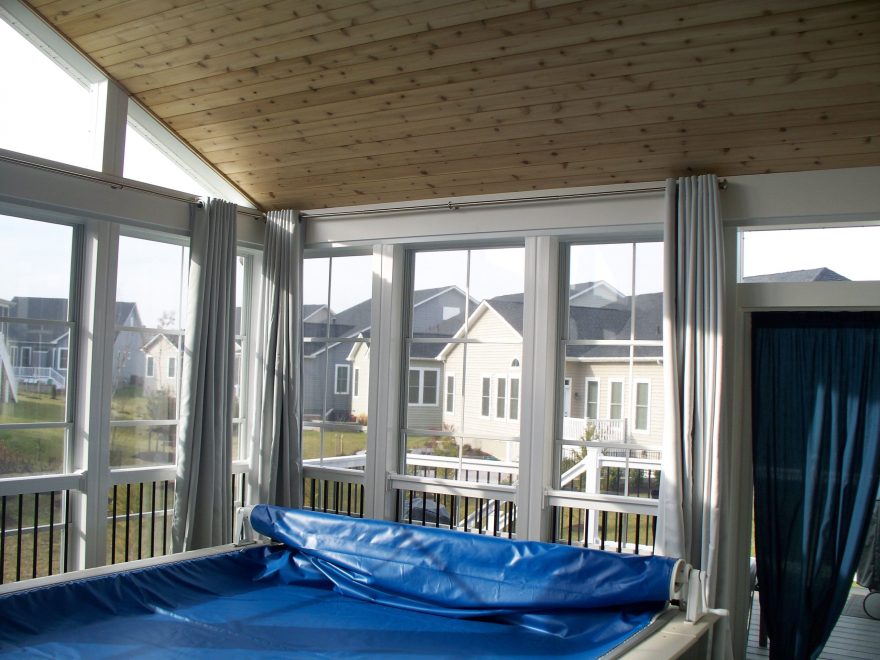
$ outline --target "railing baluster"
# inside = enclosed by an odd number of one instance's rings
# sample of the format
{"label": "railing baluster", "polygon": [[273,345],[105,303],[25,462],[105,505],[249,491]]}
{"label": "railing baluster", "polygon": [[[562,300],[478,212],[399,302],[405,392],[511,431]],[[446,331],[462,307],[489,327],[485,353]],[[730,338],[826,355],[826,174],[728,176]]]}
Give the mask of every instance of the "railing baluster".
{"label": "railing baluster", "polygon": [[151,484],[151,519],[150,542],[150,557],[155,557],[155,538],[156,516],[156,481],[154,480]]}
{"label": "railing baluster", "polygon": [[34,493],[34,519],[32,539],[32,578],[37,578],[38,560],[38,540],[39,518],[39,493]]}
{"label": "railing baluster", "polygon": [[116,564],[116,549],[117,527],[117,508],[118,486],[114,484],[113,488],[112,505],[112,514],[111,523],[112,527],[111,532],[111,564]]}
{"label": "railing baluster", "polygon": [[4,584],[5,574],[6,550],[6,531],[7,503],[7,496],[3,495],[0,504],[0,584]]}
{"label": "railing baluster", "polygon": [[138,524],[138,542],[137,559],[142,559],[143,525],[143,500],[144,484],[142,481],[139,485],[139,501]]}
{"label": "railing baluster", "polygon": [[64,538],[62,562],[63,562],[63,568],[62,572],[67,572],[68,568],[70,531],[71,519],[71,513],[70,490],[65,491],[64,500],[65,515],[64,520]]}
{"label": "railing baluster", "polygon": [[163,510],[163,544],[162,546],[163,550],[163,554],[167,553],[169,550],[167,542],[167,508],[168,486],[169,481],[165,480],[163,483],[163,504],[162,502]]}
{"label": "railing baluster", "polygon": [[16,573],[16,581],[21,580],[21,566],[22,544],[22,529],[23,507],[23,494],[19,494],[18,499],[18,508],[17,541]]}
{"label": "railing baluster", "polygon": [[602,510],[600,518],[600,549],[605,550],[605,545],[607,530],[607,511]]}
{"label": "railing baluster", "polygon": [[54,519],[55,497],[55,491],[50,491],[49,529],[48,565],[48,575],[53,575],[54,547]]}
{"label": "railing baluster", "polygon": [[621,553],[623,549],[623,532],[624,524],[623,513],[617,513],[617,526],[618,548],[618,553]]}
{"label": "railing baluster", "polygon": [[640,530],[640,520],[641,516],[638,514],[636,514],[635,533],[635,554],[639,554]]}
{"label": "railing baluster", "polygon": [[124,558],[125,563],[129,561],[130,526],[130,502],[131,484],[126,484],[126,494],[125,517],[125,535]]}
{"label": "railing baluster", "polygon": [[468,518],[469,498],[464,496],[464,531],[467,532],[468,530]]}

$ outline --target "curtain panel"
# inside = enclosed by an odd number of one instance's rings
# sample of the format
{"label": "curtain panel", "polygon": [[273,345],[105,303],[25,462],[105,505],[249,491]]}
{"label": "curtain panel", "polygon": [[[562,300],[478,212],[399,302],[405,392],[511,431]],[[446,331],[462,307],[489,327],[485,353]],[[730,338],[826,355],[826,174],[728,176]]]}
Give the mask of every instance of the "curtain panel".
{"label": "curtain panel", "polygon": [[846,603],[874,507],[880,469],[880,312],[776,312],[753,314],[752,345],[753,466],[755,489],[755,537],[761,609],[769,638],[770,658],[817,658]]}
{"label": "curtain panel", "polygon": [[192,239],[190,253],[188,309],[183,364],[180,409],[181,422],[177,445],[177,469],[172,530],[173,547],[176,552],[229,543],[232,537],[231,455],[236,253],[236,205],[217,199],[207,199],[202,206],[191,206]]}
{"label": "curtain panel", "polygon": [[722,362],[724,307],[724,248],[717,179],[713,174],[667,180],[667,210],[664,237],[665,280],[664,285],[664,424],[662,474],[656,543],[659,554],[683,558],[694,567],[706,572],[705,595],[708,606],[714,606],[721,506],[720,447],[720,415],[722,404]]}
{"label": "curtain panel", "polygon": [[262,318],[260,348],[258,358],[262,372],[262,389],[256,438],[260,448],[260,502],[288,507],[302,506],[302,467],[301,444],[302,406],[302,317],[301,313],[303,256],[302,226],[295,210],[271,211],[267,216],[262,274]]}

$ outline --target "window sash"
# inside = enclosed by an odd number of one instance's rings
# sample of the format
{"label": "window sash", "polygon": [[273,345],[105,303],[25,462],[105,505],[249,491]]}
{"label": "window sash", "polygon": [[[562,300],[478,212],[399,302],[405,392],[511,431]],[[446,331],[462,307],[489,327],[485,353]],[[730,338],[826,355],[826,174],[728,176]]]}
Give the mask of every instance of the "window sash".
{"label": "window sash", "polygon": [[334,393],[338,395],[345,395],[349,394],[349,385],[350,365],[338,364],[335,367]]}

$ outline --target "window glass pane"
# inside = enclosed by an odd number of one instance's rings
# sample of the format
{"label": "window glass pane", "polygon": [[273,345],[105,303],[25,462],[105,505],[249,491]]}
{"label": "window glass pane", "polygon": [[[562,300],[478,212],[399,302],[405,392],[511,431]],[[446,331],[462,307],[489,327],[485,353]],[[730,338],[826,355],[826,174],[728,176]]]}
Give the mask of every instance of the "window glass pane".
{"label": "window glass pane", "polygon": [[129,122],[127,125],[123,176],[127,178],[183,192],[204,196],[214,195],[207,188],[158,147],[153,139],[148,137]]}
{"label": "window glass pane", "polygon": [[491,380],[488,376],[481,379],[481,416],[487,417],[489,416],[491,396]]}
{"label": "window glass pane", "polygon": [[446,381],[446,406],[445,410],[448,414],[454,412],[455,389],[454,385],[455,381],[454,376],[448,374]]}
{"label": "window glass pane", "polygon": [[519,416],[519,378],[511,378],[510,383],[509,419],[514,420],[518,420]]}
{"label": "window glass pane", "polygon": [[[472,250],[470,261],[470,296],[475,302],[487,301],[494,309],[500,318],[494,321],[510,325],[521,338],[523,318],[524,263],[524,248],[506,248],[500,249]],[[470,337],[484,337],[486,320],[481,325],[478,318],[473,318],[474,326],[469,333]],[[508,338],[500,336],[501,332],[494,331],[494,340],[503,340]]]}
{"label": "window glass pane", "polygon": [[422,383],[422,403],[428,405],[436,405],[438,402],[438,381],[439,371],[430,369],[423,370]]}
{"label": "window glass pane", "polygon": [[[636,474],[626,460],[636,455],[617,446],[631,443],[644,448],[637,451],[660,453],[662,434],[662,393],[663,371],[662,326],[662,244],[652,243],[571,246],[570,272],[563,275],[568,279],[571,295],[568,333],[559,388],[562,404],[561,436],[558,440],[561,488],[587,493],[619,493],[607,484],[619,479],[623,485]],[[649,457],[640,468],[651,472],[655,481],[659,476],[659,458]],[[598,281],[604,283],[600,288],[593,284]],[[610,446],[598,448],[599,443]]]}
{"label": "window glass pane", "polygon": [[850,280],[855,281],[880,281],[880,262],[877,258],[877,247],[880,243],[880,226],[752,231],[742,232],[743,282],[806,282]]}
{"label": "window glass pane", "polygon": [[[75,326],[69,318],[73,228],[6,216],[0,216],[3,229],[0,233],[0,325],[0,476],[62,472],[65,441],[69,430],[39,428],[43,424],[69,421],[68,384],[74,376],[69,370],[69,350]],[[10,424],[27,426],[13,429],[3,428]]]}
{"label": "window glass pane", "polygon": [[507,382],[505,378],[496,378],[496,410],[495,415],[499,418],[506,418],[507,387]]}
{"label": "window glass pane", "polygon": [[0,85],[6,91],[4,102],[0,104],[0,148],[19,152],[91,169],[98,169],[95,129],[97,122],[97,101],[87,85],[74,78],[2,19],[0,17]]}
{"label": "window glass pane", "polygon": [[476,306],[476,302],[466,300],[468,251],[438,251],[436,252],[420,252],[415,255],[414,288],[412,299],[411,330],[411,337],[452,337],[461,327],[468,312]]}
{"label": "window glass pane", "polygon": [[366,426],[368,421],[370,352],[368,338],[370,334],[372,281],[372,255],[323,258],[309,258],[304,261],[303,294],[304,334],[308,340],[304,345],[304,398],[305,420],[310,429],[303,437],[303,454],[316,465],[362,470],[365,466]]}
{"label": "window glass pane", "polygon": [[110,467],[129,467],[151,465],[173,464],[175,459],[177,425],[140,425],[136,426],[111,426],[110,459]]}
{"label": "window glass pane", "polygon": [[[184,342],[183,325],[185,321],[189,250],[185,246],[153,240],[122,236],[119,241],[119,256],[113,351],[113,390],[111,402],[111,468],[174,463]],[[174,424],[158,425],[156,421],[168,421]]]}

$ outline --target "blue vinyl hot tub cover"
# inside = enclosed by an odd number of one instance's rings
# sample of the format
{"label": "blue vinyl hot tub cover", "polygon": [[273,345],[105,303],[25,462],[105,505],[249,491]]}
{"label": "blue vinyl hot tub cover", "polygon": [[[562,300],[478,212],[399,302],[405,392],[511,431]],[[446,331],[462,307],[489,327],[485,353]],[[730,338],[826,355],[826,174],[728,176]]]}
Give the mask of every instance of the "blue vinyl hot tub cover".
{"label": "blue vinyl hot tub cover", "polygon": [[288,550],[268,566],[264,575],[281,574],[291,583],[315,584],[328,580],[340,594],[371,602],[450,618],[491,618],[562,637],[582,634],[592,625],[590,617],[576,616],[589,609],[603,614],[593,618],[598,626],[609,626],[608,616],[643,627],[669,600],[677,560],[658,556],[627,555],[541,542],[519,541],[441,529],[257,505],[250,514],[254,530],[284,544]]}

